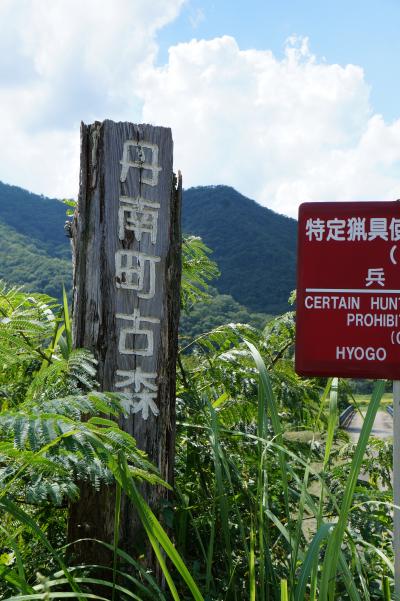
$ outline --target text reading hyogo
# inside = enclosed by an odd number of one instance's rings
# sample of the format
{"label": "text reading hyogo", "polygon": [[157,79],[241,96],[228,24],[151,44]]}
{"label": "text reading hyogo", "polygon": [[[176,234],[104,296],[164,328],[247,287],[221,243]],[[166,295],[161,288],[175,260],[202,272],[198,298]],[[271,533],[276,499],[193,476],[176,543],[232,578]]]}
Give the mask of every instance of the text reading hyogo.
{"label": "text reading hyogo", "polygon": [[305,233],[308,240],[320,242],[325,241],[368,241],[379,240],[396,242],[400,240],[400,218],[373,217],[369,218],[353,217],[343,219],[335,218],[326,220],[318,218],[311,218],[306,221],[305,229]]}

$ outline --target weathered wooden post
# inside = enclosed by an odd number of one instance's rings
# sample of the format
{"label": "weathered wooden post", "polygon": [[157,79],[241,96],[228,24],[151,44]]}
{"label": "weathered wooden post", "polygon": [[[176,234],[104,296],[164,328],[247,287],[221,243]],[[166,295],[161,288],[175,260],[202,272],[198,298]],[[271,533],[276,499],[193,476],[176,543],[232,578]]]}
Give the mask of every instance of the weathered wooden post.
{"label": "weathered wooden post", "polygon": [[[129,123],[107,121],[81,126],[81,157],[79,202],[73,225],[74,271],[73,334],[74,346],[90,349],[98,361],[98,377],[102,390],[129,393],[129,417],[121,419],[123,429],[134,435],[138,445],[158,467],[163,478],[171,483],[173,474],[175,430],[175,370],[179,313],[180,257],[180,216],[181,182],[176,183],[173,173],[173,143],[170,129]],[[104,487],[98,493],[91,486],[81,485],[81,500],[71,507],[69,523],[69,541],[88,537],[112,541],[114,512],[113,491]],[[129,505],[125,500],[121,518],[120,546],[131,552],[138,549],[138,523]],[[105,549],[92,545],[89,550],[80,549],[79,560],[102,563]],[[167,493],[162,487],[144,487],[147,500],[155,510]]]}

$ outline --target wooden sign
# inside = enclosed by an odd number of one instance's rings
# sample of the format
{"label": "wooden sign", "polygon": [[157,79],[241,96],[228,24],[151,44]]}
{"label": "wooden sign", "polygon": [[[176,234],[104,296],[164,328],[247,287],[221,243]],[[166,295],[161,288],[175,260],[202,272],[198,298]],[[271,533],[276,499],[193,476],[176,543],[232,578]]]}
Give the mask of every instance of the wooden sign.
{"label": "wooden sign", "polygon": [[[107,121],[81,126],[81,166],[79,202],[73,228],[74,266],[73,337],[75,347],[91,349],[98,361],[98,378],[103,390],[124,393],[125,418],[121,420],[122,427],[134,436],[138,445],[159,468],[162,478],[171,482],[174,458],[175,422],[175,371],[179,314],[180,260],[180,209],[181,185],[176,183],[173,171],[173,143],[170,129],[127,123]],[[103,507],[103,514],[107,515],[107,499],[93,498],[93,491],[87,487],[82,492],[82,500],[76,505],[73,523],[86,525],[85,530],[71,533],[69,539],[90,536],[110,540],[112,529],[111,517],[99,518],[99,502]],[[154,487],[148,490],[150,504],[154,507],[165,493],[161,488]],[[125,520],[126,526],[121,539],[132,539],[130,520]]]}
{"label": "wooden sign", "polygon": [[302,375],[400,379],[400,202],[391,202],[318,202],[301,204],[299,211],[297,308],[296,317],[296,371]]}

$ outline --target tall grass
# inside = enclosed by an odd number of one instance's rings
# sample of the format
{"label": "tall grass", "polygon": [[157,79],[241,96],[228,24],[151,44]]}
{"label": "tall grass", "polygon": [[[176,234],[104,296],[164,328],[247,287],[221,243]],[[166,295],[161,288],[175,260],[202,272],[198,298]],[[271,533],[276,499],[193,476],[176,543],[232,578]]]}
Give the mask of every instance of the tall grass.
{"label": "tall grass", "polygon": [[[353,510],[354,496],[368,440],[384,389],[384,382],[376,383],[349,471],[344,491],[334,491],[330,485],[331,461],[338,423],[337,380],[330,380],[321,398],[320,414],[317,421],[326,420],[323,459],[317,467],[312,448],[304,449],[288,440],[269,374],[259,351],[252,342],[246,342],[249,355],[257,368],[258,388],[256,425],[226,425],[223,420],[224,403],[228,402],[229,395],[210,387],[199,395],[193,387],[191,399],[197,408],[197,419],[180,423],[187,444],[178,449],[182,478],[177,482],[176,545],[143,499],[123,454],[116,456],[94,435],[93,447],[108,464],[117,484],[115,512],[115,539],[108,547],[115,554],[109,580],[96,578],[91,574],[98,566],[67,567],[63,550],[53,548],[32,517],[4,494],[0,499],[0,508],[39,539],[59,565],[59,571],[51,577],[43,578],[34,586],[27,578],[18,552],[18,536],[8,535],[17,558],[16,568],[0,569],[0,578],[6,579],[16,592],[9,600],[74,598],[81,599],[151,599],[241,601],[334,601],[339,591],[342,599],[369,601],[369,580],[362,561],[362,546],[348,529],[349,518]],[[169,593],[164,591],[136,558],[130,557],[118,547],[121,493],[128,496],[133,504],[162,571]],[[387,571],[382,578],[381,599],[390,600],[391,562],[380,549],[376,551]],[[318,482],[319,496],[310,491],[311,482]],[[100,585],[105,594],[87,592]],[[304,530],[306,522],[314,524],[309,533]],[[192,448],[202,453],[201,463]]]}
{"label": "tall grass", "polygon": [[[258,398],[257,427],[255,433],[222,426],[220,422],[223,408],[220,401],[213,401],[218,407],[212,410],[203,424],[184,422],[188,438],[198,432],[209,433],[215,484],[214,493],[212,542],[207,559],[208,584],[213,563],[215,573],[221,572],[221,560],[225,564],[225,599],[245,598],[262,601],[278,601],[283,598],[293,601],[315,600],[330,601],[336,598],[337,588],[350,599],[368,601],[369,576],[362,561],[362,544],[353,542],[353,536],[347,529],[356,487],[369,437],[384,389],[384,381],[376,383],[351,464],[344,490],[333,490],[330,483],[335,440],[338,426],[338,379],[330,379],[322,395],[318,422],[324,417],[326,428],[322,463],[316,468],[315,457],[311,451],[298,453],[286,438],[271,380],[260,353],[252,342],[246,342],[258,372]],[[230,458],[230,449],[236,451],[239,438],[243,456],[248,457],[248,466],[239,465]],[[194,507],[188,517],[198,536],[206,537]],[[387,596],[392,576],[391,568],[385,577],[380,599]],[[390,559],[372,545],[372,551],[381,554],[383,570],[392,565]],[[304,524],[312,522],[316,527],[311,539],[304,532]],[[319,498],[310,492],[311,481],[318,482]],[[245,485],[243,469],[247,470],[247,477],[256,479],[253,486]],[[191,526],[186,529],[190,536]],[[252,452],[256,443],[256,453]]]}

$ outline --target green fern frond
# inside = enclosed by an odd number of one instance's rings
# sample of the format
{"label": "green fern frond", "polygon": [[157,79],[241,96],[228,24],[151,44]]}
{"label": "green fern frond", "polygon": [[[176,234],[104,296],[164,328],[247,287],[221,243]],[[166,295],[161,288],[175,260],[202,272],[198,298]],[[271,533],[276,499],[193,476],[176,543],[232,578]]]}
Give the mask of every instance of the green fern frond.
{"label": "green fern frond", "polygon": [[82,349],[78,349],[71,352],[67,359],[53,355],[53,362],[45,370],[41,369],[36,373],[28,390],[26,395],[27,399],[38,401],[63,395],[70,393],[79,393],[80,390],[91,390],[98,386],[96,379],[96,361],[90,352]]}
{"label": "green fern frond", "polygon": [[[77,492],[76,485],[77,481],[87,481],[97,488],[112,481],[112,468],[116,457],[123,452],[134,475],[140,480],[152,483],[163,484],[156,470],[143,452],[137,449],[135,440],[127,433],[120,430],[117,423],[102,417],[102,415],[121,415],[122,404],[116,393],[92,393],[36,402],[31,400],[21,404],[19,410],[0,412],[0,461],[3,468],[0,472],[0,481],[4,492],[18,498],[24,496],[27,502],[41,503],[45,500],[60,504],[64,498],[75,499]],[[85,414],[89,421],[80,421]]]}
{"label": "green fern frond", "polygon": [[184,311],[195,303],[208,298],[208,282],[220,276],[220,273],[217,264],[208,257],[211,251],[202,241],[201,238],[194,236],[188,236],[183,238],[182,245],[182,268],[181,291],[181,305]]}
{"label": "green fern frond", "polygon": [[0,281],[0,360],[3,365],[13,365],[22,359],[38,357],[41,353],[43,342],[50,338],[56,321],[54,310],[57,306],[50,298],[44,295],[28,295],[19,288],[11,288]]}

